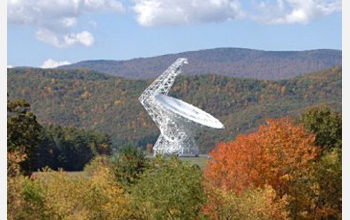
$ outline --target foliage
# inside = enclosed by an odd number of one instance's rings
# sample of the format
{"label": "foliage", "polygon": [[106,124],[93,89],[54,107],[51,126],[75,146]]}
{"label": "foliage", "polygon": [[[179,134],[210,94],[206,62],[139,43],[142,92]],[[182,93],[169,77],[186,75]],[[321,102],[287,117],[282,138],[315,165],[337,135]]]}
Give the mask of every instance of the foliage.
{"label": "foliage", "polygon": [[342,115],[332,110],[327,106],[309,108],[302,113],[301,117],[298,118],[297,122],[301,123],[307,130],[316,135],[315,142],[322,150],[322,154],[307,170],[298,170],[291,178],[292,182],[289,194],[289,208],[294,219],[341,219],[342,207],[342,148]]}
{"label": "foliage", "polygon": [[21,175],[9,177],[7,179],[7,219],[12,220],[18,220],[23,219],[30,220],[47,219],[51,219],[46,214],[44,208],[44,203],[45,197],[42,186],[39,182],[33,180],[28,178]]}
{"label": "foliage", "polygon": [[95,157],[89,162],[89,163],[85,165],[84,170],[84,172],[91,176],[100,166],[107,167],[113,168],[112,167],[111,158],[105,155],[99,155]]}
{"label": "foliage", "polygon": [[21,171],[29,175],[32,169],[37,158],[38,145],[40,141],[39,134],[40,136],[41,127],[37,121],[35,116],[30,110],[30,105],[24,100],[8,100],[7,103],[7,151],[11,154],[19,154],[19,152],[27,156],[20,163]]}
{"label": "foliage", "polygon": [[11,152],[8,151],[7,154],[7,175],[8,177],[12,177],[20,175],[21,170],[20,165],[21,162],[25,161],[26,157],[27,157],[23,149],[18,149],[18,150]]}
{"label": "foliage", "polygon": [[297,170],[306,169],[309,163],[315,159],[318,153],[318,148],[313,144],[314,140],[314,136],[308,134],[300,125],[293,125],[291,121],[286,119],[280,119],[278,120],[268,120],[266,125],[261,125],[256,132],[246,135],[240,135],[234,140],[227,143],[221,143],[209,154],[212,158],[205,171],[205,175],[210,183],[217,187],[238,192],[254,187],[262,187],[266,184],[271,185],[280,197],[287,193],[291,175]]}
{"label": "foliage", "polygon": [[44,176],[47,180],[41,180],[45,187],[46,197],[46,205],[48,210],[51,210],[52,219],[124,219],[128,213],[128,200],[127,195],[124,194],[122,188],[113,179],[112,172],[106,167],[102,166],[95,170],[94,175],[89,179],[81,177],[73,178],[68,177],[64,172],[49,172]]}
{"label": "foliage", "polygon": [[317,197],[317,202],[315,206],[316,218],[321,219],[327,218],[328,219],[341,219],[342,209],[342,164],[341,153],[337,150],[333,150],[329,152],[322,156],[320,163],[317,164],[315,171],[315,181],[319,185],[316,193]]}
{"label": "foliage", "polygon": [[[39,125],[34,114],[29,112],[29,103],[21,101],[8,101],[8,124],[7,181],[7,207],[8,219],[54,219],[147,219],[289,219],[308,220],[341,219],[342,203],[341,115],[326,107],[309,109],[303,113],[299,119],[300,124],[293,124],[290,119],[269,120],[256,131],[250,134],[240,134],[232,141],[220,143],[210,154],[211,158],[205,170],[206,182],[199,167],[182,162],[176,158],[160,158],[148,159],[135,145],[122,146],[114,157],[108,157],[112,151],[111,138],[98,132],[75,128],[49,125],[43,127]],[[213,142],[231,137],[242,130],[238,129],[234,130],[232,123],[245,117],[243,111],[258,117],[255,110],[262,111],[261,99],[273,107],[281,103],[281,108],[290,101],[296,103],[300,100],[309,101],[315,98],[311,93],[317,91],[323,96],[318,101],[334,98],[336,103],[338,92],[331,87],[339,87],[339,72],[333,69],[331,74],[316,74],[278,82],[260,82],[252,80],[236,82],[221,76],[180,77],[180,85],[174,86],[174,96],[194,98],[188,102],[199,104],[206,110],[220,113],[225,120],[225,126],[229,128],[223,133],[205,137]],[[30,178],[22,176],[20,167],[30,158],[33,162],[37,154],[39,159],[35,165],[39,168],[48,165],[55,170],[62,166],[67,170],[84,169],[88,175],[70,176],[68,172],[47,170],[34,174]],[[90,83],[111,80],[109,76],[92,74],[91,78],[81,71],[76,77],[72,72],[62,76],[44,70],[41,74],[54,77],[53,80],[79,79],[74,88],[80,89],[86,79]],[[141,130],[137,126],[150,128],[147,119],[141,114],[141,122],[136,122],[129,126],[127,116],[133,116],[133,103],[129,105],[130,112],[120,112],[120,117],[126,124],[125,130]],[[204,85],[208,85],[206,91],[210,94],[214,90],[214,101],[205,94],[192,94],[188,86],[198,90]],[[236,119],[232,116],[232,106],[223,109],[222,104],[230,100],[231,95],[235,101],[234,107],[238,109]],[[140,143],[146,143],[158,135],[149,136],[144,133],[136,137]],[[259,120],[246,116],[252,124],[243,126],[245,131],[252,129]],[[127,94],[126,89],[133,85],[146,86],[140,81],[129,81],[127,86],[121,89]],[[246,99],[239,99],[247,91],[252,92]],[[87,100],[93,96],[84,92],[82,94]],[[229,92],[218,95],[223,87]],[[284,101],[272,103],[281,97],[285,97]],[[280,90],[281,94],[274,93],[274,89]],[[300,109],[300,105],[296,105],[294,109]],[[309,92],[301,97],[308,88]]]}
{"label": "foliage", "polygon": [[120,186],[118,182],[114,181],[113,174],[108,167],[100,166],[93,173],[92,177],[70,177],[66,172],[58,171],[46,170],[37,174],[34,180],[22,177],[22,176],[10,179],[8,191],[8,219],[24,219],[71,220],[79,219],[83,220],[104,219],[130,219],[131,214],[129,210],[129,197]]}
{"label": "foliage", "polygon": [[200,211],[206,199],[205,193],[202,184],[203,179],[201,170],[197,167],[182,162],[176,158],[169,159],[158,157],[151,161],[150,168],[145,171],[138,183],[134,185],[131,195],[135,212],[137,215],[137,219],[141,219],[145,220],[150,219],[175,219],[184,220],[197,219],[202,215]]}
{"label": "foliage", "polygon": [[263,189],[259,188],[246,190],[239,194],[233,191],[228,191],[218,188],[211,188],[208,192],[210,202],[204,211],[211,219],[216,220],[226,219],[227,220],[269,220],[273,219],[280,220],[284,220],[289,219],[289,214],[286,210],[287,202],[285,197],[282,198],[278,197],[276,193],[271,186],[267,186]]}
{"label": "foliage", "polygon": [[307,220],[316,219],[341,219],[342,207],[342,174],[341,153],[336,149],[331,151],[325,151],[321,158],[317,162],[312,164],[308,170],[300,171],[296,172],[291,178],[292,183],[290,188],[289,197],[289,206],[293,219],[303,219]]}
{"label": "foliage", "polygon": [[126,145],[118,149],[118,153],[111,158],[111,165],[117,181],[122,183],[128,185],[134,184],[140,177],[140,176],[144,171],[147,168],[148,164],[147,160],[143,152],[138,148],[134,146],[130,145]]}
{"label": "foliage", "polygon": [[[8,167],[8,172],[16,172],[11,168],[14,168],[14,162],[18,163],[21,167],[21,171],[28,175],[33,171],[46,166],[56,169],[60,167],[66,170],[82,170],[85,164],[91,160],[95,155],[110,155],[112,152],[112,145],[110,137],[107,135],[73,127],[67,128],[63,128],[60,126],[52,126],[54,125],[43,126],[38,123],[34,114],[30,110],[30,105],[24,100],[8,100],[7,105],[7,133]],[[19,158],[22,161],[18,162]]]}
{"label": "foliage", "polygon": [[86,200],[90,208],[90,212],[93,216],[88,219],[129,219],[133,215],[130,211],[130,197],[124,190],[119,182],[115,181],[113,171],[109,167],[103,166],[99,166],[95,171],[92,177],[88,195],[89,196]]}
{"label": "foliage", "polygon": [[[205,171],[209,192],[222,189],[222,193],[233,193],[238,202],[242,202],[239,198],[247,192],[265,187],[265,183],[270,185],[280,198],[285,198],[288,203],[285,207],[292,219],[341,219],[342,202],[342,177],[341,150],[337,147],[330,147],[331,151],[324,149],[321,156],[320,149],[315,144],[315,135],[311,135],[300,125],[293,124],[289,119],[268,120],[266,125],[261,126],[256,132],[246,135],[239,135],[234,141],[219,144],[211,153],[212,158],[209,162]],[[220,198],[215,200],[212,196],[207,208],[213,213],[226,213],[225,209],[220,209],[223,205]],[[324,132],[323,138],[327,139],[327,135],[334,138],[332,143],[336,146],[341,142],[341,136],[334,136],[332,132]],[[321,123],[329,119],[329,114],[321,114],[317,121]],[[328,131],[339,127],[339,123],[329,123]],[[308,113],[308,119],[312,118]]]}
{"label": "foliage", "polygon": [[336,111],[332,110],[327,106],[322,106],[320,107],[314,107],[307,110],[303,112],[299,120],[298,120],[306,129],[317,135],[316,136],[315,143],[323,149],[328,150],[335,148],[341,149],[342,145],[342,115]]}
{"label": "foliage", "polygon": [[7,217],[9,220],[22,219],[34,220],[43,217],[41,214],[42,198],[41,190],[40,186],[21,174],[29,175],[31,173],[33,164],[36,160],[41,126],[37,123],[35,115],[30,110],[30,105],[23,100],[18,100],[12,101],[8,100],[7,105],[7,186]]}
{"label": "foliage", "polygon": [[[78,127],[108,134],[117,147],[126,143],[141,144],[143,148],[148,144],[154,144],[159,134],[157,127],[142,107],[137,98],[152,81],[124,79],[87,70],[75,70],[15,68],[8,70],[8,93],[15,98],[24,98],[31,103],[33,111],[38,117],[38,121],[42,124],[54,124],[66,127]],[[198,143],[201,147],[201,153],[206,153],[214,147],[218,142],[231,140],[239,133],[250,132],[254,130],[267,118],[277,118],[289,115],[297,115],[305,108],[315,105],[326,104],[341,112],[341,105],[342,69],[337,67],[287,80],[275,81],[232,78],[220,75],[182,75],[178,77],[171,91],[170,95],[190,103],[210,113],[222,121],[225,126],[225,130],[214,132],[200,131]]]}
{"label": "foliage", "polygon": [[83,170],[84,166],[94,157],[97,155],[110,155],[112,151],[112,146],[110,138],[108,135],[103,134],[73,127],[68,127],[64,128],[60,126],[54,126],[50,125],[48,126],[44,126],[41,135],[40,149],[38,161],[35,165],[36,170],[46,166],[56,170],[59,168],[69,171],[76,171]]}

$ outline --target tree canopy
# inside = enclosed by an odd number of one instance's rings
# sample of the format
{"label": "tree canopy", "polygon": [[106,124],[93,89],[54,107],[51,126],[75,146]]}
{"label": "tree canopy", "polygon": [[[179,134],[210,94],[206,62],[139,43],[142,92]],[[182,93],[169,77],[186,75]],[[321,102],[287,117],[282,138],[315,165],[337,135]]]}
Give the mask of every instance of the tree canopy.
{"label": "tree canopy", "polygon": [[[76,127],[107,134],[111,137],[114,145],[137,144],[144,148],[149,144],[154,144],[159,134],[158,129],[137,99],[152,80],[133,80],[116,77],[84,69],[76,70],[15,68],[8,70],[8,93],[15,98],[24,98],[30,103],[33,111],[38,118],[39,123],[44,125],[49,124],[59,125],[63,127]],[[278,118],[290,115],[298,115],[303,109],[315,105],[326,104],[341,112],[342,67],[335,67],[312,74],[304,75],[287,80],[273,81],[235,78],[219,75],[179,75],[170,92],[171,96],[181,99],[211,114],[220,120],[225,126],[224,130],[215,132],[200,131],[198,141],[201,153],[207,153],[219,142],[232,140],[237,134],[254,131],[267,118]]]}
{"label": "tree canopy", "polygon": [[334,148],[341,149],[342,145],[342,118],[341,114],[331,109],[327,106],[317,106],[308,109],[302,113],[298,121],[309,131],[316,135],[315,143],[323,149],[326,150],[330,150]]}
{"label": "tree canopy", "polygon": [[40,134],[42,127],[37,121],[36,116],[30,110],[30,105],[24,100],[12,100],[8,99],[7,104],[7,149],[9,153],[19,153],[25,155],[25,159],[20,163],[21,169],[24,173],[29,174],[33,170],[36,160],[38,156],[38,152],[40,140]]}

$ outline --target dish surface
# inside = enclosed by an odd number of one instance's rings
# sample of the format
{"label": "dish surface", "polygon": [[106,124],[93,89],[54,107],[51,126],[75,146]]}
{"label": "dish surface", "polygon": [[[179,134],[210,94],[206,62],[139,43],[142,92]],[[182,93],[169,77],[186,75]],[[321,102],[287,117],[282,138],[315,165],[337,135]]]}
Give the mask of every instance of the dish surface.
{"label": "dish surface", "polygon": [[223,129],[224,125],[217,119],[211,115],[204,111],[192,105],[178,99],[164,95],[160,94],[155,96],[155,99],[160,105],[176,114],[181,116],[187,119],[202,125],[212,128],[219,129]]}

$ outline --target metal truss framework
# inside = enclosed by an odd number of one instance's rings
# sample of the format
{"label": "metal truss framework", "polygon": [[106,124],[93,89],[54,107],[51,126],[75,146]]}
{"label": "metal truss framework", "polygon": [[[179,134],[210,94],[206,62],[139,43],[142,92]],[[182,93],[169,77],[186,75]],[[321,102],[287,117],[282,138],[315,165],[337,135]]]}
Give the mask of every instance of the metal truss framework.
{"label": "metal truss framework", "polygon": [[194,137],[194,133],[198,125],[196,125],[167,109],[158,102],[155,97],[158,95],[167,95],[169,92],[174,82],[177,75],[181,73],[181,66],[188,63],[187,58],[179,58],[152,83],[142,94],[139,98],[139,100],[151,117],[160,130],[161,133],[153,149],[155,154],[170,155],[177,155],[181,156],[188,155],[198,155],[199,149]]}

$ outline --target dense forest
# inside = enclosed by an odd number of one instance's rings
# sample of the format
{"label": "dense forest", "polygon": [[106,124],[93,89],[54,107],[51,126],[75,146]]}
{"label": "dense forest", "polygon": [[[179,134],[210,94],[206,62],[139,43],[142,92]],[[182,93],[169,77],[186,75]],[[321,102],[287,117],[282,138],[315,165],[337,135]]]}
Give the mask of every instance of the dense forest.
{"label": "dense forest", "polygon": [[[64,127],[52,125],[44,126],[37,122],[37,117],[31,111],[30,104],[22,99],[12,100],[8,98],[7,107],[7,150],[14,156],[21,154],[25,155],[25,158],[18,158],[24,160],[20,165],[23,173],[29,174],[33,171],[46,167],[57,170],[61,168],[67,171],[81,171],[88,162],[93,158],[99,155],[111,155],[113,152],[111,140],[108,135],[74,127]],[[16,157],[8,158],[8,163],[16,159]]]}
{"label": "dense forest", "polygon": [[324,50],[292,51],[267,51],[237,48],[218,48],[158,56],[149,58],[141,58],[123,61],[105,60],[100,60],[84,61],[58,68],[84,68],[127,78],[142,79],[148,79],[157,77],[162,72],[173,62],[178,58],[183,57],[188,58],[190,64],[183,67],[183,72],[190,75],[213,74],[217,74],[241,78],[246,78],[276,80],[287,79],[302,74],[307,74],[334,66],[342,65],[342,52],[339,50]]}
{"label": "dense forest", "polygon": [[194,219],[205,220],[239,219],[244,220],[337,220],[342,218],[342,123],[341,106],[342,70],[340,66],[286,80],[274,81],[230,78],[220,75],[180,76],[175,83],[170,95],[182,99],[211,113],[225,124],[226,129],[221,131],[201,131],[198,135],[201,151],[209,154],[203,167],[178,157],[148,156],[139,148],[155,141],[159,132],[136,98],[152,81],[124,79],[88,70],[49,70],[21,68],[8,70],[7,134],[7,219],[12,220],[74,220],[116,219],[125,220],[190,220]]}
{"label": "dense forest", "polygon": [[[149,143],[154,143],[157,138],[159,131],[137,99],[137,98],[153,80],[134,80],[121,78],[84,69],[75,70],[55,69],[16,68],[8,69],[7,84],[10,99],[22,98],[28,101],[40,124],[45,126],[58,125],[65,127],[79,127],[102,133],[108,134],[115,146],[131,143],[144,147]],[[291,79],[276,81],[245,79],[241,79],[220,75],[182,75],[177,78],[170,94],[174,97],[179,98],[204,110],[222,121],[226,129],[221,131],[200,131],[198,140],[202,153],[206,153],[214,147],[218,142],[232,139],[239,133],[251,132],[267,118],[275,118],[298,114],[304,109],[311,106],[324,104],[330,106],[337,111],[341,111],[341,105],[342,71],[341,67],[333,67],[316,73],[299,76]]]}
{"label": "dense forest", "polygon": [[[7,197],[7,220],[71,220],[75,219],[86,220],[106,219],[125,220],[220,220],[224,219],[233,220],[237,219],[244,220],[342,220],[342,115],[326,106],[310,108],[294,119],[284,118],[268,120],[255,131],[248,134],[240,134],[234,139],[220,143],[209,153],[206,166],[202,168],[184,161],[177,157],[164,157],[160,155],[148,157],[138,148],[129,145],[121,148],[113,155],[96,155],[84,167],[83,172],[66,172],[62,170],[56,171],[46,167],[35,173],[28,173],[27,163],[35,159],[33,152],[40,152],[36,140],[40,141],[40,126],[36,121],[35,115],[29,111],[30,106],[23,101],[8,101]],[[59,138],[64,145],[73,145],[81,149],[90,136],[76,130],[66,130],[65,138]],[[46,134],[62,134],[62,131],[46,132]],[[75,150],[71,148],[71,155],[76,155]],[[16,132],[22,128],[28,132]],[[80,155],[90,155],[85,151]]]}

